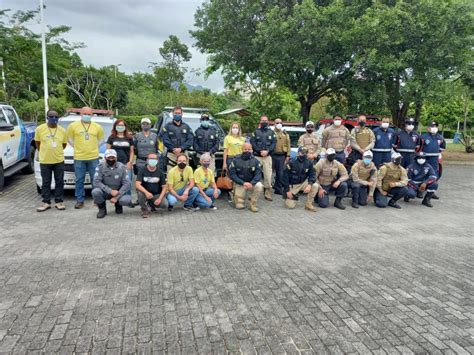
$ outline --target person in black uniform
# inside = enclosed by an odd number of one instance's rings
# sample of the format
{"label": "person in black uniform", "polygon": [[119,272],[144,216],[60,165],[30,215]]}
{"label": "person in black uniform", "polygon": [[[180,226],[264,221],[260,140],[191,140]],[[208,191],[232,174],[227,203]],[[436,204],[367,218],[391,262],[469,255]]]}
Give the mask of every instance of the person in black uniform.
{"label": "person in black uniform", "polygon": [[194,141],[193,145],[196,152],[199,160],[204,153],[209,153],[211,157],[211,161],[208,169],[210,169],[214,174],[216,173],[215,164],[215,158],[214,154],[218,151],[219,147],[219,138],[216,129],[211,122],[208,114],[205,113],[201,115],[201,125],[196,130],[194,134]]}

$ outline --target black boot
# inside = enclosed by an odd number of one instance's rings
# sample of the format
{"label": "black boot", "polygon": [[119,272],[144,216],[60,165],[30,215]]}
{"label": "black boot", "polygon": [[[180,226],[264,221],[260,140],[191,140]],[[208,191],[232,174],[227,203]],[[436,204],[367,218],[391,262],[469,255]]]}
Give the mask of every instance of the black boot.
{"label": "black boot", "polygon": [[417,191],[417,198],[422,199],[423,197],[423,192],[421,191]]}
{"label": "black boot", "polygon": [[105,217],[107,214],[106,203],[104,202],[98,205],[99,210],[96,216],[96,217],[100,219]]}
{"label": "black boot", "polygon": [[352,207],[357,209],[358,207],[359,209],[359,205],[357,204],[358,203],[353,201],[351,205]]}
{"label": "black boot", "polygon": [[401,209],[401,207],[397,202],[392,199],[391,198],[388,204],[389,206],[397,209]]}
{"label": "black boot", "polygon": [[432,208],[434,206],[430,203],[433,193],[434,192],[427,192],[422,202],[422,205]]}
{"label": "black boot", "polygon": [[431,198],[435,200],[439,200],[439,198],[434,192],[431,197]]}
{"label": "black boot", "polygon": [[335,207],[342,210],[345,210],[346,207],[342,204],[342,198],[338,197],[337,197],[334,204]]}
{"label": "black boot", "polygon": [[410,201],[410,197],[407,195],[405,195],[404,200],[405,202],[409,202]]}
{"label": "black boot", "polygon": [[115,204],[115,213],[117,214],[121,214],[123,213],[123,209],[122,205],[120,205],[117,201]]}

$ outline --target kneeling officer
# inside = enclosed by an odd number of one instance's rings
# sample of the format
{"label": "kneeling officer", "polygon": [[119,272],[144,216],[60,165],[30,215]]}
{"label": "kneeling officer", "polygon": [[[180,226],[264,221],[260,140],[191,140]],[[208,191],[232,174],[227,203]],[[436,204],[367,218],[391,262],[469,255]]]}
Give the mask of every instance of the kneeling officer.
{"label": "kneeling officer", "polygon": [[123,164],[117,161],[117,154],[115,150],[111,149],[107,149],[105,153],[105,161],[98,165],[94,177],[92,195],[94,202],[98,207],[99,211],[97,214],[97,218],[103,218],[107,215],[106,200],[110,200],[115,206],[115,211],[118,215],[124,212],[122,206],[131,204],[131,196],[126,193],[130,188],[130,181],[128,176],[127,167]]}

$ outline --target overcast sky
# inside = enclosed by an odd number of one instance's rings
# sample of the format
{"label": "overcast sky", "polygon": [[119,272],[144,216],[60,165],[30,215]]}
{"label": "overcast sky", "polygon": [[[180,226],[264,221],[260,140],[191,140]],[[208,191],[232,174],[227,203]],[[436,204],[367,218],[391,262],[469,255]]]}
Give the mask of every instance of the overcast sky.
{"label": "overcast sky", "polygon": [[[206,56],[201,54],[193,45],[193,41],[188,32],[194,27],[194,13],[203,0],[44,0],[46,6],[45,17],[46,23],[50,25],[65,25],[73,27],[65,38],[72,42],[83,42],[87,47],[77,50],[84,63],[99,66],[121,64],[120,70],[129,73],[137,71],[149,71],[149,62],[158,62],[162,60],[158,50],[169,35],[173,34],[178,36],[182,42],[188,45],[192,58],[188,64],[189,68],[205,69],[206,65]],[[224,85],[221,75],[216,73],[206,80],[202,77],[198,77],[188,74],[187,82],[194,85],[198,84],[216,91],[223,91]],[[0,0],[0,8],[8,8],[14,10],[37,9],[40,0]]]}

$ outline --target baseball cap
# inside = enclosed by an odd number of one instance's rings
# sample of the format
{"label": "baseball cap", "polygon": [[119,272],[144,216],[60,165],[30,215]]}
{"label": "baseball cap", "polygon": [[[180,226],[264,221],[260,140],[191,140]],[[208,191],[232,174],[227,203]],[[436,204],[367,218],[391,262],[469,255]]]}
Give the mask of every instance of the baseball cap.
{"label": "baseball cap", "polygon": [[436,126],[437,128],[438,124],[436,121],[432,121],[430,124],[431,127]]}
{"label": "baseball cap", "polygon": [[304,154],[307,154],[308,152],[308,148],[303,146],[299,146],[301,147],[298,147],[298,153],[300,153],[300,152]]}
{"label": "baseball cap", "polygon": [[365,151],[363,155],[363,157],[368,157],[372,158],[373,157],[373,153],[369,150],[370,151]]}
{"label": "baseball cap", "polygon": [[392,161],[393,159],[397,159],[397,158],[401,157],[401,154],[397,152],[393,152],[391,156]]}
{"label": "baseball cap", "polygon": [[310,125],[314,126],[314,122],[312,121],[308,121],[305,126],[306,127]]}
{"label": "baseball cap", "polygon": [[141,119],[141,123],[146,123],[151,124],[151,120],[150,119],[145,117],[146,118],[143,118]]}
{"label": "baseball cap", "polygon": [[105,152],[105,158],[112,157],[117,157],[117,152],[113,149],[107,149]]}
{"label": "baseball cap", "polygon": [[336,152],[334,148],[328,148],[326,151],[326,155],[336,154]]}

